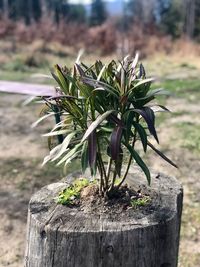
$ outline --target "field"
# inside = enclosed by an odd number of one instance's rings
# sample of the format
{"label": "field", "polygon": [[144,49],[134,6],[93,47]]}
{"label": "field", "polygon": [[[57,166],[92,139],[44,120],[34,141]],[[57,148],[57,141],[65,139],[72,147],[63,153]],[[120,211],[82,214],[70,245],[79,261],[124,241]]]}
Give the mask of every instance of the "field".
{"label": "field", "polygon": [[[199,178],[200,170],[200,104],[200,64],[196,56],[188,53],[188,56],[158,54],[143,61],[144,65],[157,80],[154,86],[167,88],[173,94],[166,99],[161,98],[159,102],[164,103],[173,113],[160,113],[157,117],[158,132],[162,150],[178,164],[180,170],[176,170],[151,153],[147,153],[146,159],[153,168],[165,173],[176,176],[184,186],[184,204],[182,220],[179,267],[199,267],[200,257],[200,182]],[[57,181],[64,176],[61,170],[49,165],[41,168],[42,159],[48,152],[46,139],[40,136],[51,128],[51,121],[42,124],[32,130],[31,125],[38,118],[40,107],[33,105],[23,106],[22,104],[28,97],[16,95],[1,93],[0,98],[0,182],[0,266],[22,267],[26,230],[26,218],[28,201],[33,193],[46,184]],[[50,66],[56,63],[70,64],[75,57],[75,53],[69,54],[66,48],[58,48],[59,53],[52,52],[44,53],[37,48],[41,46],[39,42],[35,47],[23,49],[18,53],[2,53],[0,57],[0,79],[33,82],[50,83],[44,79],[36,80],[34,73],[41,73],[48,74]],[[10,50],[9,43],[0,43],[1,51]],[[78,166],[71,166],[68,171],[74,170]],[[95,56],[89,56],[88,61],[92,60]],[[102,58],[105,62],[109,58]]]}

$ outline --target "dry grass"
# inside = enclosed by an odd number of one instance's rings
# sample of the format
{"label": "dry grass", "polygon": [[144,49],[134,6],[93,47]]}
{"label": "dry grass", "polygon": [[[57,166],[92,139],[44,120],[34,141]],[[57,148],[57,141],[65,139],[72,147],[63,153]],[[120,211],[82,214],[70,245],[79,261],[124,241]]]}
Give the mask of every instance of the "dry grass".
{"label": "dry grass", "polygon": [[22,22],[14,22],[7,20],[0,20],[0,37],[4,42],[3,52],[7,52],[12,51],[13,53],[18,50],[19,44],[26,44],[31,47],[31,51],[39,51],[43,53],[50,52],[48,53],[58,54],[59,52],[69,55],[76,53],[81,48],[85,48],[90,53],[96,53],[97,51],[102,55],[106,55],[116,53],[119,55],[129,53],[134,54],[136,50],[141,51],[141,55],[144,57],[158,53],[173,54],[177,54],[180,56],[185,56],[186,54],[200,56],[200,46],[184,37],[174,41],[171,37],[162,35],[154,29],[144,32],[141,27],[132,25],[126,32],[119,30],[118,22],[111,20],[100,26],[89,28],[86,24],[66,23],[62,22],[58,25],[56,25],[50,20],[46,19],[36,23],[34,23],[29,26],[24,25]]}

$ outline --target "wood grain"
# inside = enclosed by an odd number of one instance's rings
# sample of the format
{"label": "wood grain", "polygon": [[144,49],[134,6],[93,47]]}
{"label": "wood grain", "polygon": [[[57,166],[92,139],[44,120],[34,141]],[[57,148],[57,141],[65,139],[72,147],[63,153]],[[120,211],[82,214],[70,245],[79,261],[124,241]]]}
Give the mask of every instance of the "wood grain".
{"label": "wood grain", "polygon": [[180,226],[182,207],[183,190],[180,184],[175,178],[162,175],[153,174],[151,187],[146,186],[147,182],[140,172],[131,171],[128,180],[130,185],[134,185],[136,189],[141,189],[154,195],[154,208],[146,214],[138,212],[131,218],[113,220],[109,214],[90,214],[67,207],[55,204],[55,199],[59,191],[65,188],[67,184],[65,181],[58,183],[52,184],[43,188],[32,197],[29,205],[28,216],[27,242],[25,260],[25,267],[133,267],[177,267]]}

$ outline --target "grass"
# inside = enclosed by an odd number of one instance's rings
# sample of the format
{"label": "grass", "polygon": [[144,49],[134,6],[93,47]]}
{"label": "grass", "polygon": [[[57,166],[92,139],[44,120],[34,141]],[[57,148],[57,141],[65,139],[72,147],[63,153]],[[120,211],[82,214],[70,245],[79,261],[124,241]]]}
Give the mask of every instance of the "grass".
{"label": "grass", "polygon": [[200,79],[196,78],[192,79],[180,79],[168,80],[164,80],[160,82],[157,82],[155,86],[154,84],[154,87],[160,87],[164,88],[172,93],[172,97],[182,98],[186,98],[188,100],[192,102],[197,100],[200,99]]}
{"label": "grass", "polygon": [[200,213],[199,204],[195,202],[191,201],[191,203],[186,206],[183,212],[182,229],[182,238],[195,241],[197,239],[198,233],[200,230]]}
{"label": "grass", "polygon": [[200,258],[200,253],[195,254],[189,253],[183,253],[185,254],[181,256],[180,259],[179,263],[180,265],[178,266],[182,267],[180,266],[189,267],[197,267],[199,266]]}
{"label": "grass", "polygon": [[176,126],[178,130],[178,132],[177,130],[178,136],[181,141],[181,146],[191,151],[199,154],[200,152],[200,125],[192,122],[184,122],[180,123],[177,123]]}
{"label": "grass", "polygon": [[31,188],[40,188],[46,184],[48,180],[48,182],[54,182],[62,178],[62,174],[59,168],[58,168],[52,164],[49,164],[49,165],[42,168],[41,165],[41,160],[36,158],[34,159],[30,159],[24,160],[19,158],[15,158],[14,155],[12,158],[1,160],[0,169],[0,173],[1,181],[4,181],[6,183],[12,183],[20,190],[27,190]]}

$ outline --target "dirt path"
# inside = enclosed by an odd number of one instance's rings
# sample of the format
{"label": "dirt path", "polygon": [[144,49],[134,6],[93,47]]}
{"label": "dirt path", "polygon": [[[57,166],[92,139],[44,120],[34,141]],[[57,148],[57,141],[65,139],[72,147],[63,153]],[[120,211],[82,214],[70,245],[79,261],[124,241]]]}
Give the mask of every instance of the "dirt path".
{"label": "dirt path", "polygon": [[[5,94],[0,94],[0,266],[20,267],[23,266],[23,260],[26,226],[26,218],[27,206],[30,195],[44,185],[54,181],[59,180],[61,176],[60,171],[51,166],[45,168],[41,168],[41,164],[43,157],[47,154],[46,139],[41,138],[41,133],[48,131],[49,124],[42,125],[36,129],[31,129],[30,125],[37,119],[39,111],[33,106],[29,106],[21,107],[21,103],[27,98],[24,96]],[[199,154],[184,147],[180,136],[177,132],[177,123],[181,121],[187,123],[193,120],[195,124],[200,124],[200,120],[198,115],[199,107],[196,103],[188,103],[185,99],[173,100],[170,99],[168,105],[173,111],[178,113],[174,116],[167,115],[165,124],[161,123],[158,130],[161,146],[165,151],[179,166],[181,170],[176,170],[165,163],[152,153],[148,159],[152,167],[164,172],[175,175],[180,179],[184,186],[185,195],[184,202],[182,234],[180,253],[180,262],[179,267],[199,267],[200,257],[200,184],[199,176],[200,172],[199,158]],[[190,112],[185,115],[185,106],[190,104]]]}
{"label": "dirt path", "polygon": [[27,94],[25,95],[39,96],[37,95],[44,96],[55,95],[55,90],[53,87],[53,86],[48,85],[34,84],[18,82],[2,81],[1,79],[0,84],[0,92],[14,93]]}

